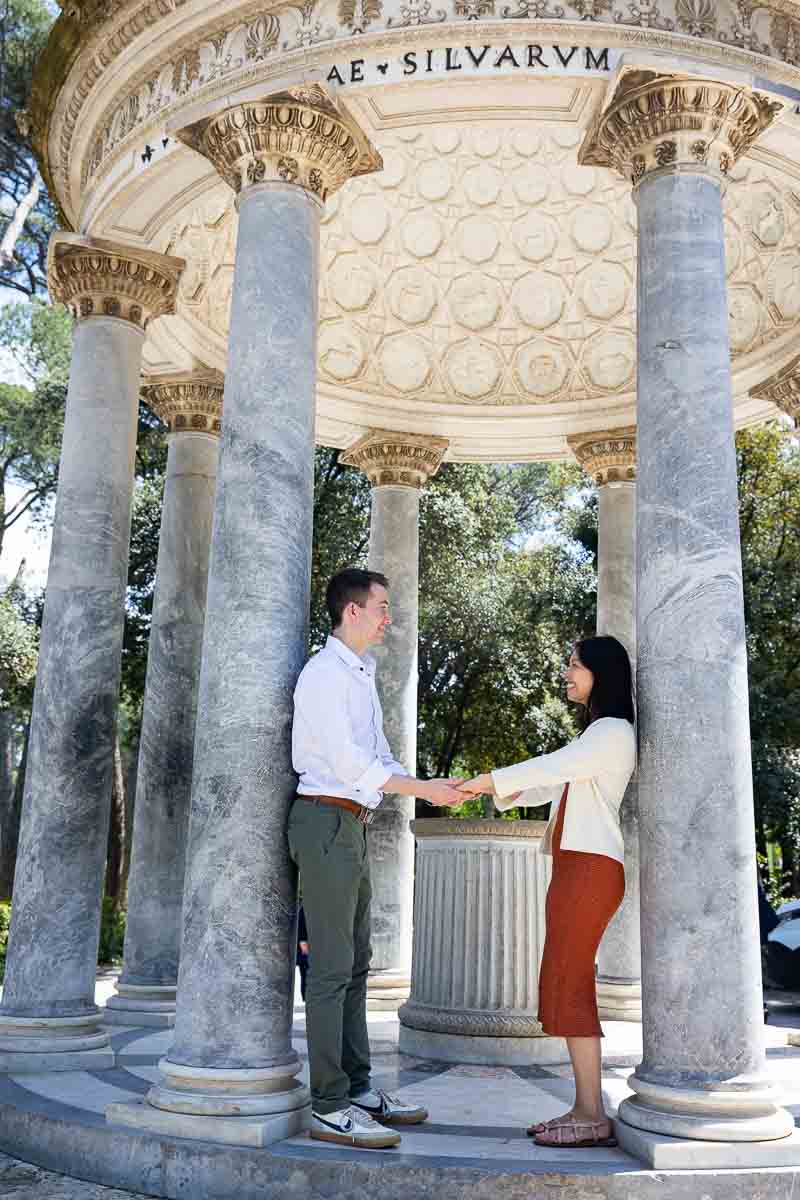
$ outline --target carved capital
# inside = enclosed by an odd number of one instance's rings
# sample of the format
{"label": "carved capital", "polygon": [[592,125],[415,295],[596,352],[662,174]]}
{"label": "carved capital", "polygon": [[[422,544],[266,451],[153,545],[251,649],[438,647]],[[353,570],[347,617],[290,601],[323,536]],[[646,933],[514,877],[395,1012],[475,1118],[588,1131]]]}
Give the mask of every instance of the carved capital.
{"label": "carved capital", "polygon": [[800,354],[777,373],[756,387],[752,388],[750,393],[753,398],[770,401],[793,418],[796,424],[800,427]]}
{"label": "carved capital", "polygon": [[143,330],[152,319],[174,312],[179,277],[185,265],[185,260],[97,238],[86,238],[64,232],[54,234],[50,242],[48,256],[48,285],[52,299],[67,306],[76,320],[106,316],[122,318]]}
{"label": "carved capital", "polygon": [[324,201],[352,177],[382,169],[382,159],[348,111],[333,101],[319,84],[308,84],[269,96],[261,100],[244,102],[212,116],[207,116],[176,132],[179,138],[210,160],[224,180],[238,193],[251,185],[273,181],[297,185]]}
{"label": "carved capital", "polygon": [[613,168],[636,186],[646,174],[656,171],[699,171],[724,177],[784,108],[781,102],[737,84],[683,75],[661,75],[654,71],[631,67],[622,70],[610,99],[591,124],[579,152],[579,163]]}
{"label": "carved capital", "polygon": [[438,470],[449,444],[448,439],[432,436],[396,433],[374,429],[362,437],[338,458],[341,463],[356,467],[366,474],[372,487],[396,485],[421,489]]}
{"label": "carved capital", "polygon": [[168,427],[171,432],[204,432],[219,435],[221,429],[224,383],[222,374],[213,370],[199,370],[182,374],[152,376],[147,378],[142,388],[142,397],[147,405]]}
{"label": "carved capital", "polygon": [[593,478],[597,486],[617,482],[634,482],[636,478],[636,427],[622,427],[614,430],[568,436],[567,441],[573,453],[585,472]]}

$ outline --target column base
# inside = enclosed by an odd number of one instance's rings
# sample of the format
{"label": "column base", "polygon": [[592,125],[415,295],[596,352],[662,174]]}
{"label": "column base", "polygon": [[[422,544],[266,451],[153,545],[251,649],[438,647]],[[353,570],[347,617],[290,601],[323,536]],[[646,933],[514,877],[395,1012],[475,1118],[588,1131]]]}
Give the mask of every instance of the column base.
{"label": "column base", "polygon": [[133,1026],[144,1026],[158,1028],[173,1028],[175,1023],[176,1001],[176,985],[135,985],[119,982],[117,986],[117,994],[108,999],[104,1014],[104,1024]]}
{"label": "column base", "polygon": [[800,1130],[782,1139],[756,1142],[737,1142],[703,1141],[671,1137],[635,1128],[618,1118],[615,1124],[615,1132],[620,1148],[639,1160],[644,1166],[655,1170],[676,1171],[762,1169],[800,1167]]}
{"label": "column base", "polygon": [[399,1034],[399,1051],[410,1056],[467,1065],[498,1066],[543,1066],[563,1064],[570,1062],[565,1040],[545,1035],[526,1037],[497,1037],[442,1033],[407,1027],[401,1024]]}
{"label": "column base", "polygon": [[368,976],[367,987],[367,1009],[371,1011],[384,1011],[395,1012],[409,999],[411,982],[410,977],[410,972],[406,970],[371,971]]}
{"label": "column base", "polygon": [[739,1081],[740,1087],[696,1089],[672,1087],[651,1082],[634,1074],[627,1080],[635,1095],[624,1100],[619,1109],[619,1123],[649,1133],[700,1142],[743,1143],[771,1142],[789,1137],[795,1130],[794,1118],[778,1104],[779,1090],[767,1081],[753,1080],[749,1088],[746,1080]]}
{"label": "column base", "polygon": [[310,1101],[284,1112],[259,1116],[232,1116],[228,1117],[191,1115],[154,1108],[145,1100],[110,1104],[106,1109],[106,1120],[108,1124],[171,1137],[237,1146],[263,1147],[302,1133],[310,1127],[311,1113]]}
{"label": "column base", "polygon": [[599,1016],[601,1020],[622,1020],[642,1023],[641,983],[609,980],[610,979],[597,978],[596,990]]}
{"label": "column base", "polygon": [[108,1034],[100,1028],[103,1012],[98,1008],[95,1012],[73,1017],[13,1017],[0,1015],[0,1073],[32,1073],[62,1071],[107,1069],[114,1066],[115,1058]]}

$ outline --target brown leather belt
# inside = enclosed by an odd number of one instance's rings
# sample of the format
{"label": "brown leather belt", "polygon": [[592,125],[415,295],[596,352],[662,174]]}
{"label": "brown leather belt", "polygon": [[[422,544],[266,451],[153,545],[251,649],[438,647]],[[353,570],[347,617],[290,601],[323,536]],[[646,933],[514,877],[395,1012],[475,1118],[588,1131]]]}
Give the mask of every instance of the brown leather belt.
{"label": "brown leather belt", "polygon": [[374,819],[375,811],[347,798],[322,795],[303,795],[298,792],[298,798],[338,807],[343,809],[354,815],[361,824],[370,825]]}

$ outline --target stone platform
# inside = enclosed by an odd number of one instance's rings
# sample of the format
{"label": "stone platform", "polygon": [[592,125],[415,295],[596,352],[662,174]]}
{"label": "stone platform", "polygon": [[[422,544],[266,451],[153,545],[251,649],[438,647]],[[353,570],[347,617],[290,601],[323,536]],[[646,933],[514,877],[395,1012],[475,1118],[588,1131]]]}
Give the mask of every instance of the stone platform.
{"label": "stone platform", "polygon": [[[749,1200],[760,1194],[779,1200],[797,1196],[797,1172],[791,1169],[684,1171],[649,1171],[622,1150],[555,1150],[536,1147],[523,1131],[533,1119],[547,1119],[565,1110],[573,1096],[570,1068],[566,1065],[492,1068],[446,1064],[398,1053],[398,1021],[393,1014],[376,1012],[369,1015],[376,1084],[428,1105],[431,1116],[427,1125],[404,1132],[400,1150],[368,1152],[321,1146],[301,1135],[260,1150],[148,1136],[106,1124],[105,1111],[110,1103],[140,1100],[157,1076],[157,1061],[170,1046],[171,1030],[112,1027],[115,1066],[111,1069],[0,1077],[0,1149],[31,1163],[80,1178],[174,1200],[335,1200],[358,1196],[360,1200],[428,1200],[519,1200],[523,1197],[553,1200],[689,1200]],[[641,1027],[635,1023],[607,1022],[604,1049],[604,1091],[612,1111],[628,1093],[625,1079],[640,1057]],[[788,1107],[800,1117],[800,1049],[787,1044],[791,1029],[765,1026],[770,1066],[783,1085]],[[296,1006],[294,1048],[306,1058],[304,1011]]]}

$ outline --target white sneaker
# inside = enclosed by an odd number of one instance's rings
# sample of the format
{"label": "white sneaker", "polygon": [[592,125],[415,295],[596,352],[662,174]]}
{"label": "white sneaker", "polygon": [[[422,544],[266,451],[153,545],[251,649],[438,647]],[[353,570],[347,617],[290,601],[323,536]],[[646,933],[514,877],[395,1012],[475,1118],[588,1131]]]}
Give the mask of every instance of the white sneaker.
{"label": "white sneaker", "polygon": [[368,1113],[355,1106],[351,1106],[333,1113],[319,1114],[312,1111],[310,1135],[312,1139],[330,1142],[356,1148],[371,1149],[391,1148],[400,1144],[401,1139],[399,1134],[388,1130],[374,1120]]}
{"label": "white sneaker", "polygon": [[428,1110],[421,1106],[407,1103],[381,1090],[373,1090],[351,1099],[351,1104],[383,1124],[413,1125],[423,1123],[428,1117]]}

